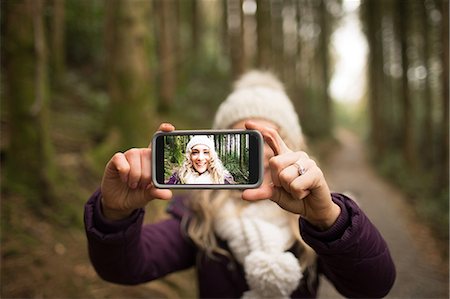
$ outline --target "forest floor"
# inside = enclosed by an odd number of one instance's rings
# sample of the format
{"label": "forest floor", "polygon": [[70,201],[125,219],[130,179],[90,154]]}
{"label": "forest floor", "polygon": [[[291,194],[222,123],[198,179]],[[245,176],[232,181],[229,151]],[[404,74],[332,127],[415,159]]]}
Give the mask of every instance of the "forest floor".
{"label": "forest floor", "polygon": [[[23,198],[10,194],[2,194],[1,277],[1,298],[195,298],[197,294],[193,269],[170,275],[157,281],[137,286],[121,286],[108,283],[99,278],[90,264],[87,252],[87,246],[82,223],[83,203],[98,186],[100,179],[100,174],[94,172],[82,144],[83,138],[87,138],[86,133],[78,126],[91,124],[82,119],[82,113],[62,114],[62,125],[55,127],[53,134],[57,144],[57,162],[64,180],[63,191],[60,200],[63,204],[67,204],[70,217],[60,218],[37,216],[25,203]],[[336,141],[320,164],[333,191],[352,194],[369,217],[380,230],[388,243],[397,268],[397,280],[388,298],[448,298],[448,245],[437,241],[425,224],[421,223],[413,209],[409,206],[405,194],[375,173],[368,162],[362,141],[355,135],[345,130],[338,130]],[[165,202],[153,202],[148,208],[146,221],[154,221],[165,216]],[[336,298],[340,297],[325,279],[319,294],[321,298]]]}

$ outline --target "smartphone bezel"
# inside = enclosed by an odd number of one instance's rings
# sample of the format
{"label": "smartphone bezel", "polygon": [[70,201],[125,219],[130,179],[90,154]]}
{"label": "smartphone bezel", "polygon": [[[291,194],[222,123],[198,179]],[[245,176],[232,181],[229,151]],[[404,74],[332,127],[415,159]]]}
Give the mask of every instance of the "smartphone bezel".
{"label": "smartphone bezel", "polygon": [[[257,188],[262,184],[264,167],[263,164],[263,138],[260,132],[256,130],[229,129],[231,130],[177,130],[169,132],[164,132],[160,131],[156,132],[152,139],[152,182],[155,187],[163,189],[244,189]],[[255,137],[253,138],[249,138],[249,147],[257,150],[255,153],[250,150],[251,154],[249,154],[249,176],[256,179],[255,183],[245,184],[169,184],[158,182],[158,176],[160,179],[162,171],[162,177],[164,181],[164,166],[161,169],[161,165],[164,165],[164,154],[163,143],[164,138],[159,137],[178,135],[216,135],[218,134],[249,134],[249,137]]]}

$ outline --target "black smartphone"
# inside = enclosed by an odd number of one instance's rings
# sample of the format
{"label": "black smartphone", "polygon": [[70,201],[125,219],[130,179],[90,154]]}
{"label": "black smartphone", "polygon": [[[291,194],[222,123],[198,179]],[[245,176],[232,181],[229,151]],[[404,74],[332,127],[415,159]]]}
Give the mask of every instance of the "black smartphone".
{"label": "black smartphone", "polygon": [[255,130],[194,130],[188,131],[157,132],[152,139],[152,176],[153,184],[158,188],[210,189],[241,189],[256,188],[261,185],[263,178],[263,139],[261,133]]}

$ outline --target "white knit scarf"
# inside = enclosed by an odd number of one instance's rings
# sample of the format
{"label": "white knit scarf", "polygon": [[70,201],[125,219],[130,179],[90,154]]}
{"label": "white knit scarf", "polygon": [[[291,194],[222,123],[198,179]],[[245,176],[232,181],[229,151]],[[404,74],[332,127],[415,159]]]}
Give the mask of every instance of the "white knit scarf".
{"label": "white knit scarf", "polygon": [[203,173],[201,174],[195,171],[188,171],[187,175],[185,180],[187,184],[210,184],[214,183],[211,175],[208,170]]}
{"label": "white knit scarf", "polygon": [[295,237],[289,225],[289,219],[284,211],[277,205],[268,199],[252,203],[240,209],[234,199],[229,199],[215,217],[214,226],[215,231],[219,237],[227,241],[231,251],[239,263],[243,265],[250,290],[244,293],[243,298],[289,298],[292,292],[298,287],[302,274],[298,259],[290,252],[286,252],[293,244]]}

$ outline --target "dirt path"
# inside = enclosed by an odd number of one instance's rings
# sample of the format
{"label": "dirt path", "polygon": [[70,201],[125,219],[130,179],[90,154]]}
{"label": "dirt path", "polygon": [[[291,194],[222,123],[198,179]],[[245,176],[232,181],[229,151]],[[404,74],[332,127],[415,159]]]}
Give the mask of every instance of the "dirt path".
{"label": "dirt path", "polygon": [[[355,135],[347,131],[339,130],[337,136],[340,143],[322,167],[332,191],[348,193],[359,202],[362,208],[385,237],[396,265],[397,277],[395,284],[387,298],[448,298],[448,264],[441,260],[434,241],[431,237],[429,231],[414,219],[414,213],[407,203],[405,196],[401,192],[377,175],[372,169],[368,163],[362,143]],[[326,280],[320,292],[320,298],[343,298],[331,286]]]}

